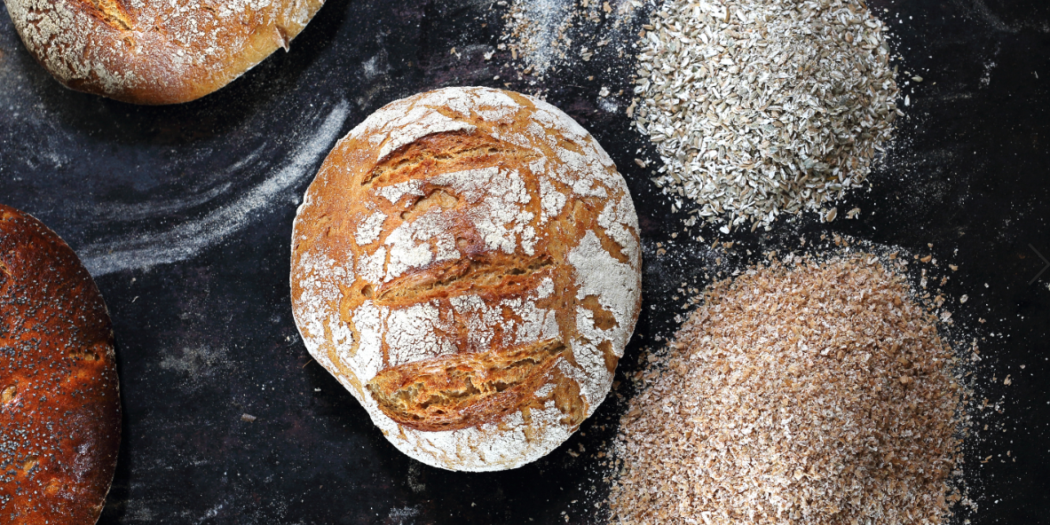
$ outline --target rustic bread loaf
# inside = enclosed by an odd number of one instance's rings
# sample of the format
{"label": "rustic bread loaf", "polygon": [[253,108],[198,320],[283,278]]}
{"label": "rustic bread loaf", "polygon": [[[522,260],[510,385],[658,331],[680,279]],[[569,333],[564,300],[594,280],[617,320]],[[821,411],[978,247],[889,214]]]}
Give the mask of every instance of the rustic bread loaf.
{"label": "rustic bread loaf", "polygon": [[374,422],[399,450],[427,464],[452,470],[487,471],[514,468],[542,457],[567,439],[607,396],[616,366],[633,331],[640,308],[640,253],[636,214],[625,183],[609,157],[584,129],[557,108],[526,95],[484,88],[446,88],[397,101],[377,111],[336,145],[307,191],[294,223],[291,280],[294,316],[309,352],[363,404]]}
{"label": "rustic bread loaf", "polygon": [[231,0],[221,2],[198,0],[4,0],[15,27],[30,52],[54,77],[69,88],[136,104],[171,104],[191,101],[221,88],[281,47],[287,49],[290,41],[303,29],[322,4],[324,0]]}
{"label": "rustic bread loaf", "polygon": [[33,217],[0,204],[0,523],[33,525],[54,524],[94,524],[98,519],[114,475],[121,430],[121,414],[112,332],[108,312],[97,288],[73,251],[54,233]]}

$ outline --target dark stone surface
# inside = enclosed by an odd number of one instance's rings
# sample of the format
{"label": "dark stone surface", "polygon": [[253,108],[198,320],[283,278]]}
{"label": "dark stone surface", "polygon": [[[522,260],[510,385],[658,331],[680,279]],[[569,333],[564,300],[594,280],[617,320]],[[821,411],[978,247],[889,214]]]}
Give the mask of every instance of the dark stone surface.
{"label": "dark stone surface", "polygon": [[620,373],[634,373],[641,350],[672,334],[686,297],[676,291],[682,282],[704,284],[718,257],[724,265],[760,261],[760,250],[785,249],[833,232],[936,257],[950,278],[943,290],[951,297],[969,294],[968,304],[954,307],[958,337],[979,338],[983,363],[980,395],[1003,408],[968,448],[967,478],[981,507],[973,523],[1050,524],[1050,347],[1050,271],[1029,285],[1043,265],[1035,251],[1050,257],[1050,9],[1044,0],[871,0],[871,5],[892,27],[903,70],[920,73],[925,82],[904,88],[912,101],[899,125],[900,142],[867,190],[852,193],[838,209],[862,208],[859,220],[820,224],[810,216],[777,225],[772,231],[722,236],[738,242],[726,255],[708,248],[718,232],[698,229],[704,244],[681,234],[681,221],[632,159],[652,154],[623,113],[629,99],[618,97],[619,112],[599,110],[596,94],[601,86],[628,88],[627,79],[607,72],[610,58],[562,68],[534,87],[513,75],[506,52],[482,59],[499,42],[501,8],[485,0],[371,2],[332,0],[296,41],[224,90],[190,105],[162,108],[134,107],[63,90],[23,50],[7,16],[0,17],[0,201],[34,214],[64,237],[92,270],[112,312],[118,339],[125,433],[117,476],[101,523],[242,524],[477,523],[601,523],[605,517],[594,506],[607,490],[595,455],[611,437],[623,401],[613,395],[577,435],[545,459],[513,472],[462,475],[425,467],[400,454],[381,437],[352,397],[307,355],[291,319],[287,278],[291,222],[299,198],[334,141],[384,103],[426,89],[447,85],[488,85],[530,91],[537,88],[591,130],[620,166],[638,203],[646,253],[644,312]]}

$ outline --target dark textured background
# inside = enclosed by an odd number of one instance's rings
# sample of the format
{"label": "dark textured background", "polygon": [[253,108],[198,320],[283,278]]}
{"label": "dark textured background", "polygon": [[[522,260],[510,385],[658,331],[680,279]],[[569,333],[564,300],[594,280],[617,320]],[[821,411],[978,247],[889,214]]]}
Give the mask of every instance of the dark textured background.
{"label": "dark textured background", "polygon": [[[677,287],[709,282],[704,270],[758,261],[760,250],[790,248],[829,231],[938,258],[948,296],[970,295],[966,306],[953,305],[958,337],[979,338],[983,357],[977,395],[998,403],[1002,413],[980,419],[990,426],[968,445],[967,481],[982,510],[969,517],[975,523],[1050,524],[1050,271],[1030,284],[1043,266],[1035,251],[1050,255],[1050,2],[1043,0],[871,0],[870,4],[891,27],[902,68],[926,80],[903,88],[910,98],[896,148],[865,189],[839,203],[839,221],[823,226],[810,215],[763,232],[730,235],[738,243],[726,252],[709,248],[717,233],[710,228],[672,239],[682,224],[632,159],[652,154],[623,113],[629,98],[613,98],[618,111],[597,101],[599,87],[629,88],[617,58],[603,57],[561,68],[536,85],[515,75],[507,52],[483,59],[498,44],[504,8],[486,0],[330,1],[286,53],[281,51],[229,87],[196,103],[168,108],[134,107],[63,90],[27,56],[6,16],[0,16],[0,201],[28,211],[62,234],[92,270],[111,310],[118,340],[125,433],[116,479],[101,523],[252,524],[600,523],[603,515],[595,508],[607,489],[596,455],[613,434],[623,399],[614,394],[574,438],[543,460],[513,472],[462,475],[425,467],[400,454],[383,439],[351,396],[306,354],[290,314],[287,277],[291,223],[299,198],[334,141],[384,103],[426,89],[448,85],[490,85],[528,91],[539,89],[593,132],[620,166],[635,196],[643,228],[646,261],[644,314],[620,372],[637,370],[641,350],[672,334],[686,297]],[[858,221],[840,218],[855,205],[863,209]]]}

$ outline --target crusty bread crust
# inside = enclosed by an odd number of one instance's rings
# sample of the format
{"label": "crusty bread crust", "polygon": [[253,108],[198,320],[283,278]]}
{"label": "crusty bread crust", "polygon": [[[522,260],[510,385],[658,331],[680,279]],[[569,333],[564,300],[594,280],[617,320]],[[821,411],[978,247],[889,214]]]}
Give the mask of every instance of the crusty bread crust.
{"label": "crusty bread crust", "polygon": [[56,79],[69,88],[131,103],[156,105],[188,102],[218,90],[260,62],[280,47],[286,48],[323,4],[323,0],[173,0],[4,0],[15,27],[30,52]]}
{"label": "crusty bread crust", "polygon": [[294,224],[291,280],[293,309],[298,327],[311,354],[352,392],[391,442],[411,457],[445,469],[477,471],[513,468],[540,458],[568,438],[605,398],[640,309],[640,252],[636,215],[625,183],[604,151],[584,129],[555,107],[525,95],[486,88],[447,88],[400,100],[380,109],[335,146],[307,192]]}
{"label": "crusty bread crust", "polygon": [[33,217],[0,204],[0,465],[3,471],[0,486],[0,523],[85,525],[97,522],[114,475],[120,439],[121,415],[113,338],[108,312],[97,287],[74,253],[58,236]]}
{"label": "crusty bread crust", "polygon": [[[368,382],[366,387],[384,414],[403,426],[426,431],[455,430],[477,426],[506,415],[527,403],[532,395],[549,380],[549,373],[558,360],[568,358],[564,344],[552,339],[508,349],[478,353],[462,353],[408,363],[385,369]],[[573,424],[581,423],[583,401],[577,396],[564,400],[578,408]]]}

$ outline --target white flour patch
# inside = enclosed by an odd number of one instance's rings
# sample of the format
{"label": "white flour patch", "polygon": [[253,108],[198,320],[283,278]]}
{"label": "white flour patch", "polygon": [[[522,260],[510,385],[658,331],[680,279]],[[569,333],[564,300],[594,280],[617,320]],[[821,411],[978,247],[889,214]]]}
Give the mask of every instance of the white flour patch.
{"label": "white flour patch", "polygon": [[[440,337],[436,329],[446,329],[450,328],[442,320],[436,303],[424,303],[401,309],[392,309],[388,315],[385,330],[389,359],[387,365],[391,367],[446,355],[455,354],[457,350],[454,344],[445,337]],[[371,326],[362,326],[358,329],[368,330],[375,329]],[[377,334],[380,338],[383,334]]]}
{"label": "white flour patch", "polygon": [[511,344],[516,343],[531,342],[557,338],[560,334],[555,312],[536,306],[535,296],[528,299],[516,299],[503,301],[503,306],[515,312],[522,320],[516,331],[512,331],[514,325],[510,323],[505,328],[506,337],[511,338]]}
{"label": "white flour patch", "polygon": [[523,211],[522,206],[532,201],[523,180],[517,172],[512,170],[503,170],[494,167],[446,174],[434,178],[432,182],[437,185],[445,186],[462,195],[475,206],[467,213],[477,232],[482,235],[488,250],[501,250],[505,253],[512,254],[520,243],[526,255],[534,255],[535,230],[529,225],[535,216],[530,212]]}
{"label": "white flour patch", "polygon": [[413,180],[387,186],[378,187],[374,190],[377,194],[395,205],[404,195],[423,196],[421,182],[417,180]]}
{"label": "white flour patch", "polygon": [[573,366],[564,361],[560,361],[557,366],[562,373],[580,385],[581,393],[588,405],[586,415],[590,416],[603,398],[611,385],[612,377],[605,368],[604,361],[599,350],[594,345],[580,341],[573,341],[573,354],[579,366]]}
{"label": "white flour patch", "polygon": [[416,507],[409,507],[394,508],[391,509],[388,515],[389,518],[399,520],[406,518],[412,518],[416,517],[420,514],[420,510]]}
{"label": "white flour patch", "polygon": [[162,375],[167,375],[169,380],[173,379],[178,381],[180,388],[188,392],[192,392],[224,380],[229,373],[236,368],[236,362],[230,358],[227,348],[223,347],[214,348],[207,345],[200,345],[193,341],[185,341],[182,346],[162,349],[161,354],[162,358],[159,363]]}
{"label": "white flour patch", "polygon": [[[640,249],[638,245],[638,241],[633,233],[638,231],[637,217],[632,200],[610,201],[598,216],[598,223],[614,241],[622,247],[625,254],[640,254]],[[631,262],[636,265],[640,265],[640,260]]]}
{"label": "white flour patch", "polygon": [[[637,272],[632,266],[618,261],[602,248],[601,242],[593,232],[588,231],[579,245],[569,253],[569,261],[575,268],[576,283],[579,287],[577,298],[581,300],[588,296],[596,296],[602,307],[612,313],[619,326],[628,326],[630,317],[634,311],[634,302],[639,292]],[[615,334],[623,340],[614,340],[614,348],[624,348],[630,333],[623,330],[613,330]]]}
{"label": "white flour patch", "polygon": [[994,60],[990,60],[985,62],[983,66],[983,73],[980,79],[980,88],[986,88],[990,85],[992,74],[992,72],[998,64]]}
{"label": "white flour patch", "polygon": [[408,472],[406,481],[413,492],[419,494],[426,490],[426,484],[421,481],[420,479],[422,472],[422,464],[420,463],[414,462],[408,466]]}
{"label": "white flour patch", "polygon": [[356,309],[352,320],[354,324],[358,328],[360,335],[359,347],[355,355],[351,355],[348,348],[338,348],[340,359],[348,366],[361,382],[366,383],[376,376],[382,368],[382,325],[388,310],[384,307],[377,307],[372,302],[368,301]]}
{"label": "white flour patch", "polygon": [[[342,280],[353,280],[353,269],[339,266],[335,261],[316,253],[307,253],[300,261],[302,274],[301,291],[297,301],[310,309],[317,310],[329,301],[337,300],[341,292],[337,284],[326,277],[333,274]],[[296,325],[310,354],[323,366],[334,366],[325,349],[321,348],[326,340],[324,336],[326,323],[331,326],[333,317],[338,320],[338,315],[332,312],[327,318],[315,317],[296,318]],[[332,333],[332,340],[343,341],[347,339],[347,334]],[[353,334],[348,334],[351,342]]]}
{"label": "white flour patch", "polygon": [[[461,255],[455,247],[455,239],[450,223],[444,215],[437,210],[430,210],[414,221],[401,224],[385,239],[384,244],[390,247],[390,254],[385,281],[389,281],[400,276],[410,269],[420,268],[429,264],[458,259]],[[436,253],[430,246],[432,241],[437,247]]]}
{"label": "white flour patch", "polygon": [[368,245],[374,242],[378,239],[384,222],[386,218],[385,214],[381,212],[376,212],[361,222],[356,232],[355,239],[356,243],[360,246]]}
{"label": "white flour patch", "polygon": [[77,252],[93,278],[126,270],[140,269],[190,259],[202,251],[217,244],[229,236],[242,230],[277,203],[285,202],[279,196],[288,192],[314,173],[313,169],[328,151],[336,139],[351,107],[345,100],[337,104],[314,133],[291,157],[291,161],[271,177],[247,192],[244,196],[197,219],[180,224],[168,230],[150,234],[141,234],[122,239],[82,247]]}
{"label": "white flour patch", "polygon": [[473,352],[484,352],[490,350],[495,328],[503,319],[501,310],[495,307],[489,308],[481,297],[474,295],[464,295],[450,298],[450,302],[460,322],[467,327],[467,350]]}
{"label": "white flour patch", "polygon": [[211,375],[214,371],[231,367],[227,350],[223,348],[213,349],[207,346],[199,347],[183,347],[180,352],[167,353],[159,363],[161,368],[165,370],[183,373],[192,378]]}
{"label": "white flour patch", "polygon": [[221,510],[225,507],[225,501],[224,501],[206,511],[198,522],[201,523],[208,519],[216,517]]}
{"label": "white flour patch", "polygon": [[374,283],[382,282],[384,271],[383,267],[385,263],[386,255],[386,247],[380,247],[371,256],[365,255],[360,258],[358,264],[360,276],[364,279]]}
{"label": "white flour patch", "polygon": [[367,81],[371,81],[390,70],[387,57],[387,51],[384,49],[379,53],[363,63],[361,69],[362,72]]}
{"label": "white flour patch", "polygon": [[[100,218],[124,221],[147,220],[160,216],[166,216],[181,212],[204,205],[225,194],[232,188],[232,183],[226,182],[195,195],[186,196],[163,201],[154,201],[138,204],[102,203],[95,206],[94,212]],[[253,152],[222,171],[222,176],[230,177],[257,162],[261,154],[268,146],[262,145]]]}
{"label": "white flour patch", "polygon": [[129,204],[107,203],[97,205],[96,210],[100,218],[124,221],[147,220],[154,217],[166,215],[204,205],[228,192],[231,187],[231,183],[224,183],[195,195],[172,199],[161,202],[149,202],[141,204]]}

